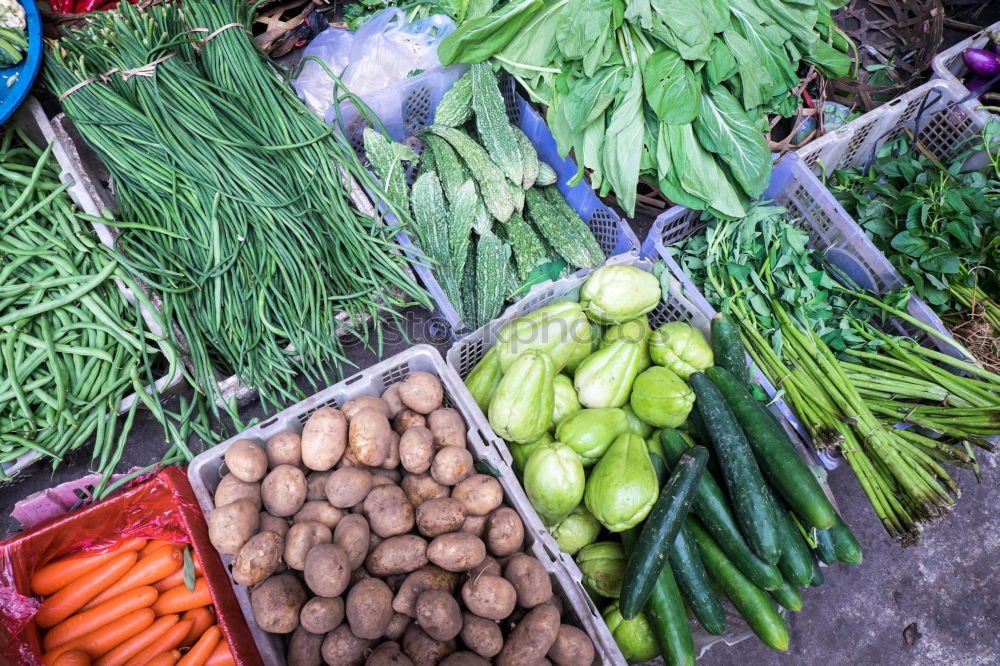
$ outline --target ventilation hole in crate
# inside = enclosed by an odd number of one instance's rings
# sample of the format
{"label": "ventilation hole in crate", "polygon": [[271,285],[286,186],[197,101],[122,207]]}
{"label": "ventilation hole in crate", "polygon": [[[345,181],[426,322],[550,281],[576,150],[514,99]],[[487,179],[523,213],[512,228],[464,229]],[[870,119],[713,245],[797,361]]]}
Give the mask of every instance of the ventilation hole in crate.
{"label": "ventilation hole in crate", "polygon": [[262,429],[266,429],[270,427],[276,423],[278,418],[274,417],[266,421],[260,425],[261,430]]}
{"label": "ventilation hole in crate", "polygon": [[852,138],[844,155],[842,162],[849,165],[853,163],[853,159],[861,149],[872,130],[875,123],[873,121],[866,124],[859,129]]}
{"label": "ventilation hole in crate", "polygon": [[665,224],[661,236],[661,242],[664,247],[672,245],[681,241],[689,237],[704,227],[706,225],[700,221],[700,214],[696,211],[691,211],[670,222]]}
{"label": "ventilation hole in crate", "polygon": [[411,135],[424,128],[430,123],[431,115],[431,94],[427,87],[421,86],[410,91],[405,99],[403,107],[404,131],[405,135]]}
{"label": "ventilation hole in crate", "polygon": [[806,167],[812,170],[819,160],[820,155],[822,151],[814,151],[803,158]]}
{"label": "ventilation hole in crate", "polygon": [[922,142],[935,157],[941,160],[949,160],[968,147],[968,139],[975,134],[972,122],[962,109],[953,108],[950,112],[937,115],[930,121],[922,132],[920,137]]}
{"label": "ventilation hole in crate", "polygon": [[612,256],[616,245],[618,226],[616,221],[608,210],[603,208],[595,210],[587,224],[604,253],[606,257]]}
{"label": "ventilation hole in crate", "polygon": [[506,75],[500,84],[500,88],[504,102],[506,112],[511,124],[519,125],[520,119],[520,106],[515,87],[515,82],[513,78]]}
{"label": "ventilation hole in crate", "polygon": [[484,343],[483,338],[479,337],[472,341],[463,341],[463,346],[459,354],[459,367],[458,369],[460,377],[464,379],[484,355]]}
{"label": "ventilation hole in crate", "polygon": [[361,161],[365,161],[364,145],[363,138],[363,132],[369,125],[362,116],[358,115],[353,118],[349,123],[347,129],[347,134],[349,143]]}
{"label": "ventilation hole in crate", "polygon": [[408,364],[404,364],[391,369],[382,375],[382,383],[385,388],[404,379],[410,374],[410,368]]}

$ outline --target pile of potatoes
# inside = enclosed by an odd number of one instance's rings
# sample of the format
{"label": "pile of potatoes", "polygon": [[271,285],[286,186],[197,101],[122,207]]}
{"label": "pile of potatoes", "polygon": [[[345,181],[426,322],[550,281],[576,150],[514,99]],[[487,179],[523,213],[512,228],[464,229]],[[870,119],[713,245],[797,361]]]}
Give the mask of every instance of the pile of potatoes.
{"label": "pile of potatoes", "polygon": [[549,664],[585,666],[594,662],[594,645],[582,630],[562,622],[563,609],[542,563],[524,552],[524,526],[516,511],[504,505],[501,485],[493,476],[477,473],[466,440],[466,423],[456,410],[442,406],[443,386],[434,374],[416,371],[378,396],[360,396],[339,408],[321,408],[310,416],[301,434],[281,431],[262,445],[246,439],[234,442],[224,456],[229,473],[220,480],[209,522],[210,538],[220,553],[233,556],[233,581],[249,587],[256,622],[266,631],[290,635],[287,656],[289,666],[444,664],[448,666]]}

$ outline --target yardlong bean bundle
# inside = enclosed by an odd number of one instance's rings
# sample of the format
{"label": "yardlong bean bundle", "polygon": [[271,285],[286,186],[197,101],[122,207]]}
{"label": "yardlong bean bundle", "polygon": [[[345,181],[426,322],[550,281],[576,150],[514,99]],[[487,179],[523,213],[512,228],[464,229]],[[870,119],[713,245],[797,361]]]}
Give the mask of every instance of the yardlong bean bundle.
{"label": "yardlong bean bundle", "polygon": [[[277,406],[300,395],[293,378],[300,373],[314,383],[327,380],[324,368],[344,361],[343,343],[334,332],[339,328],[367,342],[365,318],[396,315],[398,307],[414,302],[427,304],[427,297],[410,276],[392,238],[396,230],[351,207],[350,177],[382,197],[380,187],[369,177],[350,146],[304,107],[256,50],[244,29],[250,13],[243,0],[195,0],[138,10],[123,2],[118,11],[100,13],[86,28],[71,32],[50,54],[46,77],[49,87],[62,96],[65,111],[107,165],[113,177],[117,202],[125,217],[143,222],[143,226],[123,229],[119,239],[120,261],[144,276],[162,294],[165,316],[177,323],[176,340],[189,348],[196,384],[214,397],[216,372],[237,373],[245,384],[258,387],[264,400]],[[393,210],[405,224],[407,211]]]}

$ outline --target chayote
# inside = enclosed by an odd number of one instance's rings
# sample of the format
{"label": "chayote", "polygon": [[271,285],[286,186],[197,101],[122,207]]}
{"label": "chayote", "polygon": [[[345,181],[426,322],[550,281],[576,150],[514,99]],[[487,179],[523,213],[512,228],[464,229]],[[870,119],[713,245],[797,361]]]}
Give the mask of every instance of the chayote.
{"label": "chayote", "polygon": [[512,454],[514,470],[520,474],[523,473],[527,460],[530,455],[539,445],[554,442],[553,436],[546,431],[539,439],[526,443],[521,443],[513,442],[509,444],[509,449]]}
{"label": "chayote", "polygon": [[590,323],[591,331],[591,341],[589,346],[585,345],[581,345],[577,346],[575,352],[567,361],[563,369],[567,373],[572,375],[583,360],[600,347],[602,336],[602,327],[594,323]]}
{"label": "chayote", "polygon": [[653,310],[661,301],[661,292],[659,280],[651,273],[629,266],[604,266],[593,271],[581,289],[580,302],[590,319],[604,325],[620,323],[639,317]]}
{"label": "chayote", "polygon": [[618,599],[620,596],[628,560],[621,542],[602,541],[590,544],[580,549],[575,558],[577,564],[583,576],[582,582],[590,594]]}
{"label": "chayote", "polygon": [[669,368],[685,381],[692,374],[713,366],[714,356],[710,345],[701,331],[683,322],[676,321],[665,324],[654,331],[649,340],[649,350],[653,363]]}
{"label": "chayote", "polygon": [[553,379],[554,375],[552,358],[543,351],[533,349],[524,352],[514,363],[502,378],[489,405],[488,416],[490,424],[496,433],[505,440],[515,442],[530,442],[539,438],[551,427],[554,401]]}
{"label": "chayote", "polygon": [[516,320],[500,331],[496,343],[500,365],[505,373],[526,350],[539,350],[551,355],[555,372],[559,372],[569,360],[585,354],[591,345],[591,330],[587,319],[580,305],[575,302],[563,301],[548,305]]}
{"label": "chayote", "polygon": [[660,366],[653,366],[641,373],[635,380],[630,398],[630,405],[637,416],[645,422],[655,427],[665,427],[676,428],[686,420],[694,403],[695,395],[691,388],[671,370]]}
{"label": "chayote", "polygon": [[639,344],[625,339],[620,339],[600,349],[589,356],[578,367],[574,376],[574,383],[580,403],[585,407],[594,408],[621,407],[627,402],[635,379],[641,371],[641,348]]}
{"label": "chayote", "polygon": [[579,550],[595,541],[603,528],[597,520],[582,504],[575,508],[572,512],[557,525],[550,530],[560,549],[570,555],[576,555]]}
{"label": "chayote", "polygon": [[558,524],[580,504],[585,486],[584,470],[580,459],[572,449],[557,441],[540,444],[532,451],[525,464],[523,483],[526,495],[545,526],[553,526]]}
{"label": "chayote", "polygon": [[585,467],[593,466],[597,462],[618,436],[628,431],[628,418],[623,410],[616,408],[598,408],[596,409],[582,409],[566,417],[556,428],[556,439],[568,446],[578,454]]}
{"label": "chayote", "polygon": [[573,385],[572,380],[564,375],[560,374],[553,379],[554,396],[553,425],[557,426],[564,419],[570,415],[582,409],[577,397],[576,391]]}
{"label": "chayote", "polygon": [[503,376],[503,372],[499,363],[499,356],[495,345],[486,354],[476,365],[469,374],[465,381],[467,388],[481,409],[486,412],[497,388]]}
{"label": "chayote", "polygon": [[601,345],[603,347],[623,338],[639,344],[642,353],[640,367],[641,371],[653,364],[649,352],[649,338],[652,333],[647,317],[639,317],[627,322],[608,327],[603,334]]}
{"label": "chayote", "polygon": [[645,422],[636,415],[630,404],[626,404],[622,408],[627,417],[629,426],[629,431],[647,440],[655,428]]}
{"label": "chayote", "polygon": [[617,600],[607,607],[603,614],[604,619],[624,658],[630,662],[643,662],[651,660],[660,655],[660,650],[651,624],[645,613],[640,612],[630,620],[625,620],[620,612]]}
{"label": "chayote", "polygon": [[617,438],[594,467],[586,484],[584,499],[586,506],[605,528],[612,532],[620,532],[635,526],[647,516],[658,498],[658,480],[648,454],[645,441],[636,435],[625,433]]}

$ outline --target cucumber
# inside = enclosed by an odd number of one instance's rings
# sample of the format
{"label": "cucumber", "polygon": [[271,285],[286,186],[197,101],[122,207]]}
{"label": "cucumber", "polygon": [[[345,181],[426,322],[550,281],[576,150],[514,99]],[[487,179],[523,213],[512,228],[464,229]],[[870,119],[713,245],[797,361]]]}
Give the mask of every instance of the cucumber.
{"label": "cucumber", "polygon": [[689,382],[696,395],[696,406],[703,419],[712,445],[720,465],[736,517],[753,550],[768,563],[776,564],[780,556],[780,547],[773,508],[765,491],[765,483],[746,437],[720,391],[705,374],[700,372],[690,375]]}
{"label": "cucumber", "polygon": [[815,530],[816,545],[815,552],[820,561],[828,565],[831,565],[838,561],[832,535],[830,530]]}
{"label": "cucumber", "polygon": [[718,388],[743,431],[761,467],[771,484],[797,514],[811,526],[820,529],[828,529],[835,523],[836,512],[816,478],[797,452],[787,434],[763,405],[753,398],[745,384],[741,383],[731,372],[715,365],[704,372],[714,385]]}
{"label": "cucumber", "polygon": [[[706,527],[730,560],[755,584],[764,589],[774,588],[780,584],[781,575],[777,567],[758,558],[748,546],[733,517],[725,495],[713,476],[707,470],[702,476],[695,494],[692,510]],[[678,431],[667,428],[660,433],[660,441],[669,465],[674,466],[689,446]]]}
{"label": "cucumber", "polygon": [[692,521],[692,531],[699,551],[706,568],[756,635],[768,646],[777,650],[784,651],[788,649],[789,636],[784,621],[766,592],[751,583],[725,555],[706,530],[697,521]]}
{"label": "cucumber", "polygon": [[781,504],[770,489],[767,489],[771,503],[775,510],[775,522],[778,532],[781,550],[781,554],[778,565],[785,581],[797,587],[804,587],[809,585],[813,575],[812,564],[814,559],[811,551],[789,513]]}
{"label": "cucumber", "polygon": [[444,138],[463,160],[479,186],[481,195],[488,211],[500,222],[506,222],[514,210],[514,202],[503,172],[494,164],[486,150],[461,130],[437,125],[431,125],[424,131]]}
{"label": "cucumber", "polygon": [[782,581],[782,584],[773,590],[769,591],[771,596],[780,606],[789,611],[796,612],[800,611],[803,606],[803,600],[799,589],[787,581]]}
{"label": "cucumber", "polygon": [[694,541],[688,522],[695,520],[688,515],[668,553],[668,561],[678,586],[696,618],[707,632],[714,635],[721,635],[726,627],[725,612],[717,595],[712,586]]}
{"label": "cucumber", "polygon": [[494,162],[509,179],[520,189],[523,177],[523,165],[517,139],[508,118],[503,97],[498,87],[496,77],[490,64],[486,62],[471,64],[472,104],[478,138]]}
{"label": "cucumber", "polygon": [[813,561],[813,576],[810,582],[810,586],[814,587],[818,587],[822,585],[824,581],[824,576],[822,572],[822,568],[818,560],[814,558]]}
{"label": "cucumber", "polygon": [[835,524],[830,530],[831,537],[832,537],[837,558],[841,562],[853,564],[862,564],[862,550],[860,545],[848,527],[838,514]]}
{"label": "cucumber", "polygon": [[655,505],[645,520],[639,538],[627,564],[620,600],[620,612],[625,619],[633,619],[642,609],[648,600],[660,571],[665,566],[668,552],[676,537],[691,506],[698,483],[708,458],[708,451],[704,447],[696,446],[685,452],[675,466],[668,480],[661,490]]}
{"label": "cucumber", "polygon": [[719,312],[711,319],[711,344],[713,352],[715,365],[729,370],[737,379],[745,384],[749,385],[750,380],[745,348],[743,344],[739,330],[730,317],[723,312]]}

